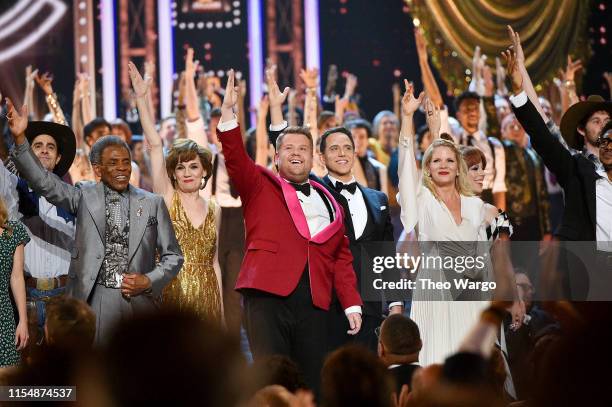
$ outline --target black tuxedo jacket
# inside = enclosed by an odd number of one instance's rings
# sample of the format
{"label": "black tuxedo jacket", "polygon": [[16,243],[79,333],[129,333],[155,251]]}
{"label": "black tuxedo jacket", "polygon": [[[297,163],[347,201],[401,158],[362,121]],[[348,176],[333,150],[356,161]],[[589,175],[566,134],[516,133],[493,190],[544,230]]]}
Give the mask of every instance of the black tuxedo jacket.
{"label": "black tuxedo jacket", "polygon": [[565,192],[565,208],[560,226],[556,234],[560,240],[577,241],[596,241],[596,182],[600,177],[596,172],[594,164],[581,154],[571,154],[550,132],[541,117],[532,103],[528,101],[525,105],[513,109],[517,118],[531,139],[532,145],[550,171],[554,173]]}
{"label": "black tuxedo jacket", "polygon": [[[332,182],[327,175],[323,179],[323,183],[342,207],[344,212],[344,223],[347,236],[349,239],[349,245],[353,258],[353,267],[357,276],[359,287],[361,287],[361,243],[368,241],[371,242],[380,242],[385,241],[394,242],[393,230],[393,226],[390,219],[388,198],[384,193],[376,190],[365,187],[358,183],[357,186],[361,192],[364,199],[367,210],[368,218],[365,228],[361,236],[357,239],[355,236],[355,232],[347,199],[335,190]],[[381,316],[384,311],[382,301],[372,302],[364,301],[363,312],[367,315]]]}
{"label": "black tuxedo jacket", "polygon": [[390,369],[389,368],[389,372],[393,378],[395,382],[396,390],[398,396],[401,393],[401,389],[404,384],[408,385],[410,389],[412,389],[411,382],[414,372],[422,366],[415,364],[403,364]]}

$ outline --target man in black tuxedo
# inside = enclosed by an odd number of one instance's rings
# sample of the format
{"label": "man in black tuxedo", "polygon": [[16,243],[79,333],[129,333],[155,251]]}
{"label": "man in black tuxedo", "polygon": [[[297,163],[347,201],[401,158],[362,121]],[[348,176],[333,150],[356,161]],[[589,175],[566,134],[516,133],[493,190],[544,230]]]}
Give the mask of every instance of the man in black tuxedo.
{"label": "man in black tuxedo", "polygon": [[[514,48],[520,50],[516,55],[513,50],[505,52],[509,75],[512,79],[513,94],[510,98],[516,116],[525,130],[530,136],[533,147],[542,158],[545,164],[555,175],[565,194],[565,209],[560,226],[555,234],[561,241],[572,241],[593,242],[593,246],[587,248],[590,253],[584,253],[584,246],[580,258],[570,250],[560,251],[559,264],[563,278],[563,295],[573,300],[596,299],[605,299],[609,294],[606,288],[610,285],[609,273],[612,269],[612,224],[609,220],[612,216],[612,149],[609,113],[612,109],[612,104],[608,102],[595,103],[585,114],[581,122],[576,122],[574,128],[586,128],[591,124],[586,121],[593,118],[592,112],[602,112],[603,124],[607,123],[600,131],[596,142],[602,167],[598,168],[594,162],[583,154],[571,154],[560,141],[551,134],[547,126],[528,96],[525,84],[530,82],[525,70],[519,68],[522,50],[517,39],[512,39],[515,43]],[[585,267],[584,258],[590,263]],[[567,249],[572,248],[564,243]]]}
{"label": "man in black tuxedo", "polygon": [[412,389],[411,382],[414,372],[421,367],[418,363],[419,353],[422,347],[422,343],[418,326],[414,321],[403,315],[390,315],[382,324],[380,328],[378,347],[378,354],[380,359],[384,362],[395,381],[397,394],[400,394],[402,386],[406,384]]}
{"label": "man in black tuxedo", "polygon": [[[394,242],[393,229],[389,213],[388,197],[382,192],[368,188],[356,182],[352,170],[356,155],[354,142],[350,131],[343,127],[336,127],[328,130],[321,136],[319,145],[322,161],[329,173],[322,179],[344,211],[344,223],[353,256],[353,267],[357,276],[359,287],[361,287],[362,271],[361,256],[362,242]],[[364,302],[361,332],[354,336],[347,335],[348,325],[342,320],[343,312],[337,301],[333,305],[330,320],[330,345],[333,349],[353,339],[375,352],[378,344],[375,329],[380,326],[387,311],[387,304],[383,305],[382,296],[380,301]],[[389,303],[388,310],[392,313],[401,313],[404,305],[400,302]]]}

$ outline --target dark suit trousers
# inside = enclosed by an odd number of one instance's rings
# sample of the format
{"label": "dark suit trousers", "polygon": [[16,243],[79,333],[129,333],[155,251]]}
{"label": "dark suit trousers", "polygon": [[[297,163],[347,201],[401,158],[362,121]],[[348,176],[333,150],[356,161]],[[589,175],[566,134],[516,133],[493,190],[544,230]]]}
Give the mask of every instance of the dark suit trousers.
{"label": "dark suit trousers", "polygon": [[223,299],[225,316],[227,327],[230,333],[234,335],[240,335],[241,317],[241,313],[240,294],[234,289],[244,255],[245,235],[243,212],[241,207],[221,207],[221,228],[219,234],[219,263],[222,275]]}
{"label": "dark suit trousers", "polygon": [[253,356],[256,360],[263,357],[277,354],[286,355],[296,362],[304,375],[305,383],[318,394],[320,382],[320,372],[327,349],[327,324],[328,312],[313,306],[311,296],[308,272],[304,271],[295,290],[287,297],[282,297],[255,290],[241,290],[244,296],[244,322]]}

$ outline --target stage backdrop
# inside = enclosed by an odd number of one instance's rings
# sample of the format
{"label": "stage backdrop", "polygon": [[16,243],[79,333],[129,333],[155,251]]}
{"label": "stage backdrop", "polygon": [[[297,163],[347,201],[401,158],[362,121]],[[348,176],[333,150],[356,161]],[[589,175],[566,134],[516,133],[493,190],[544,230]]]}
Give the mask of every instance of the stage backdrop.
{"label": "stage backdrop", "polygon": [[493,68],[495,64],[494,57],[499,55],[500,51],[510,45],[506,25],[510,25],[519,32],[526,57],[526,65],[535,83],[545,83],[551,80],[558,70],[566,65],[568,53],[575,58],[587,59],[589,52],[587,33],[588,14],[592,6],[591,2],[583,0],[480,0],[476,1],[440,0],[405,0],[423,29],[432,54],[432,61],[455,94],[460,93],[466,86],[466,67],[470,67],[475,46],[479,45],[483,53],[489,56],[488,62]]}

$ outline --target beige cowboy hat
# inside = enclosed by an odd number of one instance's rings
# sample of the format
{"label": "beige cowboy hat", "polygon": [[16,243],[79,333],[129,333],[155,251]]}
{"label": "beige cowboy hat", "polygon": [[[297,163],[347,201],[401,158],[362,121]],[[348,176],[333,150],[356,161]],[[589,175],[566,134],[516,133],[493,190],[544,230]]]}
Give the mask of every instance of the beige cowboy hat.
{"label": "beige cowboy hat", "polygon": [[605,101],[604,98],[598,95],[590,95],[586,101],[577,103],[570,107],[562,117],[560,125],[560,130],[562,135],[569,147],[578,150],[583,149],[583,140],[582,135],[578,133],[577,128],[581,121],[593,113],[599,111],[607,111],[612,117],[612,102]]}

